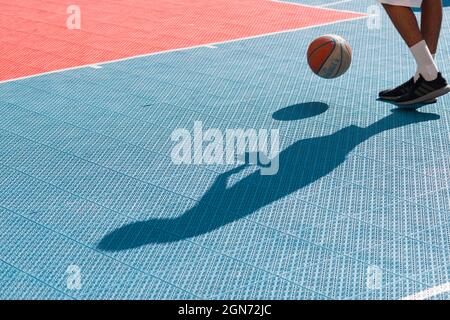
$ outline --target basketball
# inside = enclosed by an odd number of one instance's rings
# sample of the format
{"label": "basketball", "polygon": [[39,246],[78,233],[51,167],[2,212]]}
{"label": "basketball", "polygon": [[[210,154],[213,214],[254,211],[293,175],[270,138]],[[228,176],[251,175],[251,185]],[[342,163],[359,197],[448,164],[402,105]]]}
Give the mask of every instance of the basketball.
{"label": "basketball", "polygon": [[352,55],[352,51],[347,41],[341,37],[336,35],[324,35],[314,40],[309,46],[307,53],[307,58],[309,66],[314,73],[323,78],[329,79],[336,78],[344,74],[350,67]]}

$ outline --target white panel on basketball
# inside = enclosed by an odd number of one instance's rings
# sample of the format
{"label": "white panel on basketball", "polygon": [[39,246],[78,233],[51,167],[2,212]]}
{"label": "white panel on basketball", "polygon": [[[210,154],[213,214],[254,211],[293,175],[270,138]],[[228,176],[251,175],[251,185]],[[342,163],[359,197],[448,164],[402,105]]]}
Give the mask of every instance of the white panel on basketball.
{"label": "white panel on basketball", "polygon": [[351,64],[352,58],[351,51],[347,49],[347,46],[343,44],[343,48],[342,52],[341,61],[342,64],[338,75],[335,76],[339,76],[345,73],[349,68]]}
{"label": "white panel on basketball", "polygon": [[319,72],[319,76],[330,79],[335,78],[343,74],[347,71],[350,66],[351,62],[351,54],[347,48],[345,44],[345,40],[342,38],[337,36],[333,36],[336,42],[336,46],[333,51],[323,65]]}
{"label": "white panel on basketball", "polygon": [[340,64],[341,52],[341,45],[340,43],[336,43],[336,45],[334,49],[323,65],[319,72],[320,76],[328,79],[333,78],[335,77],[341,63]]}

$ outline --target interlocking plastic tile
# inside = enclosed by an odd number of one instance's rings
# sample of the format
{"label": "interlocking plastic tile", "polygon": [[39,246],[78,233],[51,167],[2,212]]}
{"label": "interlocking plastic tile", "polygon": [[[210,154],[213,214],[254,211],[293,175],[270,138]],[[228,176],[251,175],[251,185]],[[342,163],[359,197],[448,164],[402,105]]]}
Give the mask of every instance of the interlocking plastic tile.
{"label": "interlocking plastic tile", "polygon": [[[329,0],[284,1],[255,0],[206,2],[197,0],[180,4],[173,0],[158,0],[156,5],[148,6],[148,1],[78,1],[82,9],[82,30],[68,30],[65,24],[68,1],[14,1],[0,0],[2,36],[1,40],[0,81],[29,75],[33,77],[0,83],[0,298],[18,299],[398,299],[448,282],[450,210],[449,165],[450,96],[441,97],[438,103],[413,112],[395,110],[393,105],[376,100],[378,91],[408,79],[414,71],[414,60],[383,12],[379,30],[368,29],[366,19],[360,19],[375,2],[371,0],[351,1],[331,6]],[[278,129],[280,133],[280,166],[277,176],[260,176],[258,166],[252,165],[239,171],[236,164],[194,165],[176,166],[171,159],[173,131],[180,128],[192,133],[194,121],[201,121],[206,129]],[[353,49],[353,65],[345,75],[333,80],[320,79],[309,70],[305,57],[308,44],[320,34],[339,34],[348,40]],[[443,32],[437,62],[444,74],[450,74],[448,32]],[[71,290],[69,266],[80,267],[81,289]],[[448,2],[444,0],[444,30],[450,28]],[[348,11],[317,8],[320,4]],[[431,298],[448,299],[448,292]],[[57,69],[88,65],[63,71]],[[102,61],[120,59],[106,65]]]}

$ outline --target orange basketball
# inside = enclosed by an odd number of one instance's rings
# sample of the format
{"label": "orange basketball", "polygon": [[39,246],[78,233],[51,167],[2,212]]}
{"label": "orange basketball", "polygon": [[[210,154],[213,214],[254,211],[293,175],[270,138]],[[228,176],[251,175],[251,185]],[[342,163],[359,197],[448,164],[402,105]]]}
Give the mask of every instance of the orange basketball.
{"label": "orange basketball", "polygon": [[307,52],[308,63],[313,72],[323,78],[330,79],[338,77],[344,74],[350,67],[352,56],[352,50],[346,40],[341,37],[334,35],[324,35],[314,40],[310,45]]}

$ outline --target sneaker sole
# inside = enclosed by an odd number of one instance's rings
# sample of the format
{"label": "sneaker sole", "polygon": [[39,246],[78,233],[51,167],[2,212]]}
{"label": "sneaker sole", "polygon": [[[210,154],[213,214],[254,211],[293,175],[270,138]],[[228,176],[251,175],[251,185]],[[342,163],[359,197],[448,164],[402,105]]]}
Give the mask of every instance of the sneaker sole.
{"label": "sneaker sole", "polygon": [[427,102],[427,101],[435,99],[446,94],[450,92],[450,86],[446,86],[446,87],[441,88],[421,97],[410,101],[402,102],[395,102],[399,105],[409,105],[423,103]]}
{"label": "sneaker sole", "polygon": [[[392,102],[396,102],[394,101],[401,98],[401,96],[399,97],[391,98],[379,97],[378,99],[385,101]],[[435,98],[433,99],[432,99],[422,102],[425,103],[436,103],[437,101],[437,99]]]}
{"label": "sneaker sole", "polygon": [[[380,100],[382,100],[390,102],[394,102],[402,96],[397,96],[399,97],[379,97]],[[437,102],[437,99],[435,98],[422,102],[428,104],[432,104]]]}
{"label": "sneaker sole", "polygon": [[402,96],[394,97],[387,97],[379,96],[379,100],[380,99],[388,101],[394,101],[400,98]]}

